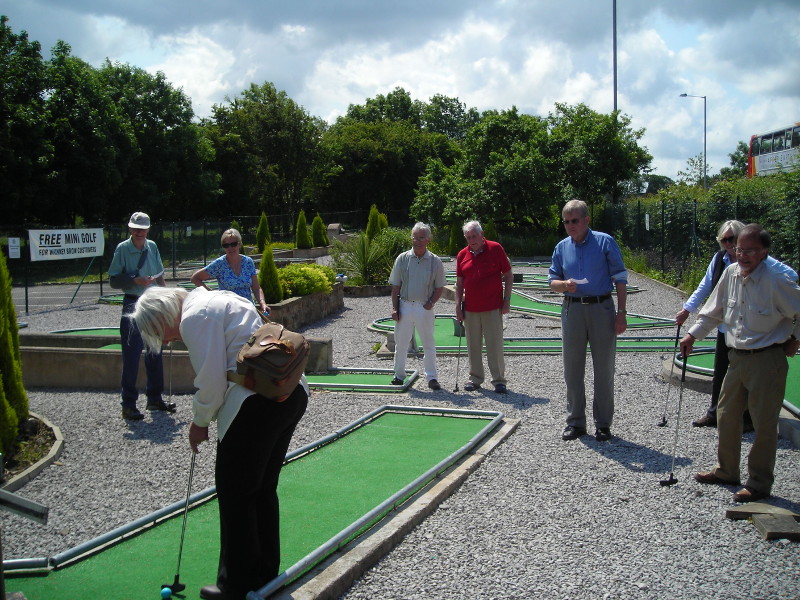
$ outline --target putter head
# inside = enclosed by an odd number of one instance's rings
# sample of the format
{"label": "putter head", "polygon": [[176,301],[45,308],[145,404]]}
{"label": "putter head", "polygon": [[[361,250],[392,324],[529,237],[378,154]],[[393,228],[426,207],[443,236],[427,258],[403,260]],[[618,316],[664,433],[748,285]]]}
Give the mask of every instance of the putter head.
{"label": "putter head", "polygon": [[673,473],[670,473],[670,477],[668,479],[664,480],[660,480],[659,483],[662,487],[671,486],[677,483],[679,481],[675,478]]}
{"label": "putter head", "polygon": [[665,427],[667,424],[667,420],[665,416],[662,416],[661,420],[657,423],[657,426],[660,427]]}
{"label": "putter head", "polygon": [[167,588],[171,590],[173,594],[181,592],[186,589],[186,584],[180,583],[178,574],[176,574],[174,580],[173,584],[163,584],[160,589]]}

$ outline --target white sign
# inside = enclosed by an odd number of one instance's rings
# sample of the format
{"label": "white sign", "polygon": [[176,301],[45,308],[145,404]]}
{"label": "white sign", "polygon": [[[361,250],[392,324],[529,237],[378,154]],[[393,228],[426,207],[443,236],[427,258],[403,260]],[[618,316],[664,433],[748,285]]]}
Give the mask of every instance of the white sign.
{"label": "white sign", "polygon": [[102,255],[104,251],[104,240],[103,229],[94,229],[46,230],[29,230],[29,243],[32,262],[36,261],[57,260],[92,257]]}
{"label": "white sign", "polygon": [[9,254],[9,258],[15,259],[19,259],[21,257],[20,244],[20,238],[16,237],[9,237],[8,240]]}
{"label": "white sign", "polygon": [[650,231],[650,217],[649,213],[646,213],[645,216],[645,227],[646,231]]}

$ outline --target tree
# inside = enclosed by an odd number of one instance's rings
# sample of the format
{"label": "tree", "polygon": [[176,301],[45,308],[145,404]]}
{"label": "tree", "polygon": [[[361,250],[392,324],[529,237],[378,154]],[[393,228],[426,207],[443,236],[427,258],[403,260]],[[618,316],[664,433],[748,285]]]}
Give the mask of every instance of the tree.
{"label": "tree", "polygon": [[556,165],[558,184],[561,191],[561,202],[576,196],[591,205],[605,198],[618,199],[617,188],[618,184],[648,170],[652,158],[645,148],[639,147],[638,142],[644,134],[644,129],[632,129],[630,117],[618,113],[600,114],[583,104],[572,106],[557,102],[555,110],[548,117],[550,132],[548,154]]}
{"label": "tree", "polygon": [[367,99],[364,105],[350,105],[344,119],[366,123],[376,123],[388,121],[404,121],[417,127],[421,127],[421,107],[411,99],[410,93],[398,86],[390,93],[385,96],[380,94],[373,98]]}
{"label": "tree", "polygon": [[381,230],[380,214],[375,204],[373,204],[370,209],[366,229],[366,236],[370,243]]}
{"label": "tree", "polygon": [[47,119],[44,103],[44,90],[46,86],[46,71],[38,41],[29,41],[26,31],[15,35],[8,25],[8,18],[0,15],[0,112],[0,187],[3,197],[3,221],[9,225],[20,225],[38,220],[41,216],[37,209],[42,187],[48,172],[48,165],[52,158],[52,149],[47,138]]}
{"label": "tree", "polygon": [[747,143],[743,141],[739,141],[736,150],[732,153],[728,154],[730,161],[730,167],[723,167],[720,171],[720,176],[726,179],[728,178],[743,177],[747,175],[749,151],[749,147]]}
{"label": "tree", "polygon": [[268,221],[266,214],[262,211],[257,228],[256,235],[257,250],[259,253],[263,253],[266,246],[271,243],[271,238]]}
{"label": "tree", "polygon": [[314,179],[315,187],[313,194],[317,206],[348,206],[352,210],[367,210],[372,203],[377,202],[391,215],[406,213],[414,197],[414,190],[428,160],[438,157],[444,164],[452,164],[458,152],[457,147],[443,135],[425,132],[405,121],[393,121],[366,123],[343,118],[323,135],[321,155],[325,158],[319,163]]}
{"label": "tree", "polygon": [[299,249],[308,249],[312,247],[312,241],[308,229],[307,222],[304,210],[301,210],[299,214],[296,226],[295,239],[296,237],[296,247]]}
{"label": "tree", "polygon": [[314,247],[326,246],[329,244],[326,227],[321,217],[318,212],[312,221],[312,241]]}
{"label": "tree", "polygon": [[[695,157],[687,159],[686,170],[679,171],[677,175],[678,182],[683,184],[692,186],[703,187],[704,183],[704,179],[703,166],[704,164],[702,152]],[[708,170],[708,165],[705,166]]]}
{"label": "tree", "polygon": [[2,381],[0,388],[0,449],[6,456],[14,450],[18,433],[18,423],[28,418],[28,398],[23,384],[16,311],[12,297],[11,281],[4,254],[0,252],[0,377]]}
{"label": "tree", "polygon": [[461,102],[457,98],[444,96],[436,93],[423,108],[421,116],[423,129],[430,132],[442,134],[453,140],[461,141],[466,137],[467,133],[480,119],[480,115],[475,108],[467,109],[465,104]]}
{"label": "tree", "polygon": [[269,304],[279,302],[283,300],[283,290],[279,280],[277,269],[275,264],[273,251],[271,245],[266,245],[263,251],[259,266],[259,273],[258,277],[260,286],[264,295],[265,302]]}
{"label": "tree", "polygon": [[225,106],[215,105],[213,109],[213,122],[210,134],[216,145],[217,157],[213,167],[222,175],[222,186],[227,196],[238,203],[238,209],[250,214],[259,212],[269,205],[275,211],[296,213],[303,198],[306,182],[317,159],[319,140],[324,127],[321,120],[312,117],[283,91],[278,91],[272,83],[266,82],[259,86],[253,84]]}

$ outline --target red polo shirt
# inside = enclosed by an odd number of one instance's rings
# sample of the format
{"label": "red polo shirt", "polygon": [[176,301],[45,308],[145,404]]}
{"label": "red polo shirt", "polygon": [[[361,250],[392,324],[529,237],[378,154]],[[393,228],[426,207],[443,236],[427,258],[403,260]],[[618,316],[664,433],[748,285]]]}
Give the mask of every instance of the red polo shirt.
{"label": "red polo shirt", "polygon": [[511,268],[509,260],[503,248],[499,243],[485,239],[482,253],[474,255],[467,246],[458,253],[457,260],[456,275],[463,278],[464,294],[464,310],[475,312],[481,312],[500,309],[503,304],[503,274],[508,272]]}

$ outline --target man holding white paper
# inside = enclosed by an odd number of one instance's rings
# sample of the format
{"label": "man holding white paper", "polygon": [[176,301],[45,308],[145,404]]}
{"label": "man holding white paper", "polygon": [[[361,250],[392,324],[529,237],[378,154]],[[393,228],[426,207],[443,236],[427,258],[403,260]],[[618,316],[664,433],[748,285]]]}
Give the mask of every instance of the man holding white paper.
{"label": "man holding white paper", "polygon": [[[561,314],[562,326],[564,374],[567,398],[567,425],[562,434],[562,440],[569,441],[586,434],[586,407],[585,372],[587,343],[591,348],[594,377],[593,415],[596,441],[610,440],[614,409],[614,384],[616,337],[626,330],[626,296],[627,274],[618,245],[610,235],[589,229],[588,207],[584,201],[573,199],[566,203],[561,213],[568,236],[556,245],[549,271],[549,283],[552,291],[565,293]],[[618,305],[616,309],[610,293],[616,287]]]}

